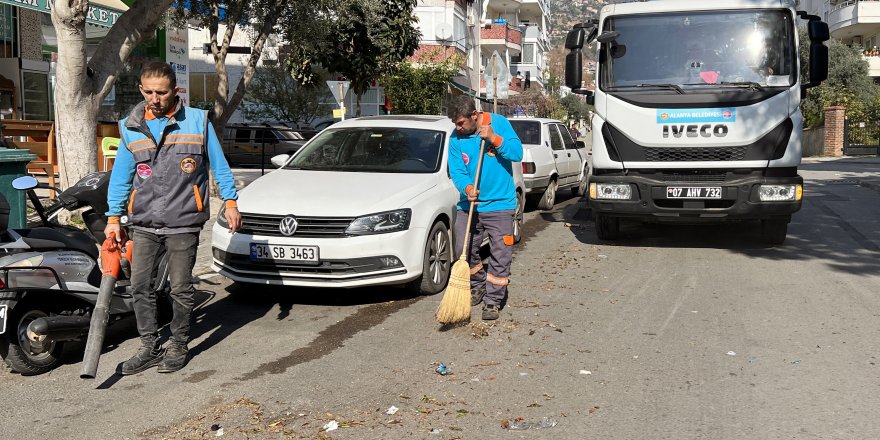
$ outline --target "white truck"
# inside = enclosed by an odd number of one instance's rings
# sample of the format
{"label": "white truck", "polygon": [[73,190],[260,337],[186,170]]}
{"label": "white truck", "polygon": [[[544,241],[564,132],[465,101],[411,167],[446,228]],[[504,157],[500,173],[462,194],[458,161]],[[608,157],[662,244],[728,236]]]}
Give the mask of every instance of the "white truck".
{"label": "white truck", "polygon": [[[802,116],[799,104],[807,89],[816,86],[827,77],[829,30],[819,17],[795,10],[795,0],[715,0],[711,1],[657,0],[603,6],[598,18],[575,26],[567,35],[566,85],[596,107],[592,121],[593,166],[588,198],[595,220],[599,240],[618,239],[621,220],[693,223],[712,221],[760,220],[762,239],[773,244],[783,243],[792,214],[800,210],[803,188],[797,170],[802,154]],[[595,91],[587,90],[582,85],[582,48],[597,40]],[[798,47],[798,22],[805,22],[810,37],[808,79],[802,77]]]}

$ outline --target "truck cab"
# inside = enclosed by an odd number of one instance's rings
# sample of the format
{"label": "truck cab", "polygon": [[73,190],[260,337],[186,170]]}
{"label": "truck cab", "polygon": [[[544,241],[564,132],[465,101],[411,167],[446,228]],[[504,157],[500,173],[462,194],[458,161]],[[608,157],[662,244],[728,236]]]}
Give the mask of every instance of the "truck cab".
{"label": "truck cab", "polygon": [[[815,86],[827,76],[827,25],[815,16],[796,11],[794,0],[720,0],[709,2],[658,0],[603,6],[597,19],[576,26],[567,37],[566,83],[576,93],[586,94],[595,108],[592,124],[593,166],[588,199],[596,220],[598,238],[609,241],[618,237],[621,220],[692,223],[725,221],[760,220],[762,238],[774,244],[783,243],[792,214],[800,209],[804,184],[796,169],[801,162],[802,129],[801,100],[807,88]],[[595,92],[585,89],[581,80],[581,48],[596,40]],[[802,77],[798,46],[798,22],[806,19],[810,37],[809,81]]]}

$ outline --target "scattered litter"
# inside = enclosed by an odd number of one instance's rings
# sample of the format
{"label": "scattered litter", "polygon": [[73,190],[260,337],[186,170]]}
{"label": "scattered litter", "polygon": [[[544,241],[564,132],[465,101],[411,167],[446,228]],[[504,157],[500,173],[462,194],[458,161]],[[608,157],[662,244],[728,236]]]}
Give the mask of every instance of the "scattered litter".
{"label": "scattered litter", "polygon": [[442,429],[434,428],[429,431],[431,435],[432,434],[440,434],[442,431]]}
{"label": "scattered litter", "polygon": [[479,382],[480,380],[479,378],[475,377],[476,378],[472,378],[471,381],[474,382]]}
{"label": "scattered litter", "polygon": [[214,432],[215,437],[219,437],[224,435],[224,430],[222,427],[218,429]]}
{"label": "scattered litter", "polygon": [[634,354],[633,359],[638,359],[639,356],[637,355],[635,355]]}
{"label": "scattered litter", "polygon": [[695,314],[699,312],[696,310],[693,310],[690,312]]}
{"label": "scattered litter", "polygon": [[220,434],[215,434],[218,432],[222,432],[222,427],[218,424],[213,424],[210,428],[211,431],[216,433],[214,434],[216,435],[223,435],[222,433]]}
{"label": "scattered litter", "polygon": [[526,421],[520,418],[514,420],[507,423],[507,429],[512,430],[524,430],[537,429],[550,428],[556,426],[557,422],[553,419],[544,417],[541,421],[532,422]]}
{"label": "scattered litter", "polygon": [[754,364],[756,361],[757,360],[756,357],[752,356],[751,355],[748,359],[748,363],[750,364]]}
{"label": "scattered litter", "polygon": [[603,259],[607,259],[608,257],[608,256],[603,254],[599,254],[598,257],[598,258]]}
{"label": "scattered litter", "polygon": [[564,227],[569,228],[575,228],[580,229],[584,228],[584,225],[580,224],[564,223]]}
{"label": "scattered litter", "polygon": [[580,374],[583,375],[590,375],[592,374],[591,371],[587,370],[580,370]]}
{"label": "scattered litter", "polygon": [[450,369],[443,363],[440,363],[436,369],[435,371],[439,374],[444,376],[450,373]]}
{"label": "scattered litter", "polygon": [[393,415],[398,412],[399,408],[395,406],[392,405],[392,406],[388,408],[385,412],[386,415]]}
{"label": "scattered litter", "polygon": [[795,365],[800,363],[802,361],[800,360],[794,360],[790,362],[790,364]]}
{"label": "scattered litter", "polygon": [[726,354],[730,356],[735,356],[736,354],[736,352],[732,351],[728,351]]}
{"label": "scattered litter", "polygon": [[337,429],[338,429],[339,425],[337,421],[333,420],[331,420],[331,421],[324,425],[323,428],[326,432],[333,431]]}
{"label": "scattered litter", "polygon": [[520,372],[519,375],[522,376],[526,376],[529,374],[526,372]]}
{"label": "scattered litter", "polygon": [[592,414],[599,409],[599,406],[593,406],[588,410],[589,414]]}

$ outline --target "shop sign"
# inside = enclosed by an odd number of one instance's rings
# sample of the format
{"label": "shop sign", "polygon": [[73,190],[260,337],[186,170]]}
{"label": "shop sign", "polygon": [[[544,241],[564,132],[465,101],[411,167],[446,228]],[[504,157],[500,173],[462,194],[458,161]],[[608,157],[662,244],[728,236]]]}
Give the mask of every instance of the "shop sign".
{"label": "shop sign", "polygon": [[[92,4],[90,3],[86,19],[86,23],[106,27],[112,27],[123,12]],[[34,10],[48,14],[51,10],[53,0],[0,0],[0,2],[14,6]]]}

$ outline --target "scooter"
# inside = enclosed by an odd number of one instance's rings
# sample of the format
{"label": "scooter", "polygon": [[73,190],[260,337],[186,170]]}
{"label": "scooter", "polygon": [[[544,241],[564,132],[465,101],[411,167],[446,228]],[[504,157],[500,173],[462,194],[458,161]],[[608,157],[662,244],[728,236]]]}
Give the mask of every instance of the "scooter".
{"label": "scooter", "polygon": [[[56,202],[45,209],[33,189],[50,187],[27,175],[13,180],[13,187],[27,193],[42,226],[22,229],[8,229],[9,204],[0,194],[0,355],[11,369],[23,375],[36,375],[50,371],[60,365],[64,343],[83,339],[87,334],[101,283],[102,273],[100,266],[98,245],[104,242],[109,181],[109,172],[89,174],[67,190],[59,191]],[[109,305],[109,325],[133,313],[133,301],[128,274],[120,274]],[[163,303],[170,309],[168,297],[168,257],[163,253],[153,269],[152,289],[158,297],[161,321]],[[72,212],[80,210],[86,230],[58,224],[57,217],[62,211]]]}

